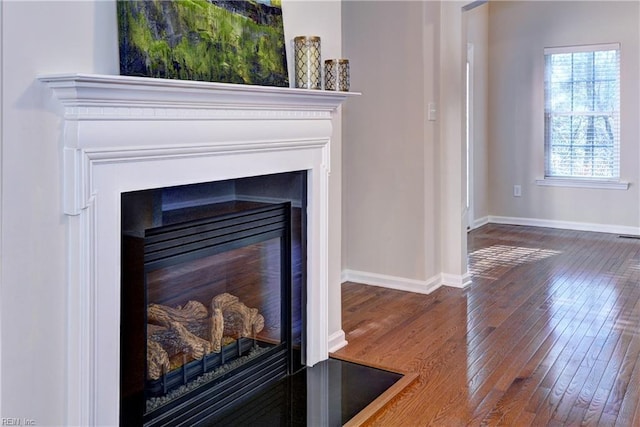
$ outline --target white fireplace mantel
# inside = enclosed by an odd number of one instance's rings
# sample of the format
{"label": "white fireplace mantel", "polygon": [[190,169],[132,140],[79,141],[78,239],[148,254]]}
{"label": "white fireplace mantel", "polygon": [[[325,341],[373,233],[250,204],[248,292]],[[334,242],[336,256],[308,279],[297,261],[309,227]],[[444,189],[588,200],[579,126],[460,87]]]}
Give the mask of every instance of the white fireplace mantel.
{"label": "white fireplace mantel", "polygon": [[347,92],[327,91],[192,81],[111,75],[76,74],[45,75],[39,78],[53,89],[57,98],[66,108],[66,118],[88,117],[106,114],[112,114],[119,117],[141,118],[163,120],[169,117],[177,117],[194,120],[221,118],[244,118],[248,116],[278,118],[295,116],[325,118],[347,98],[356,94]]}
{"label": "white fireplace mantel", "polygon": [[119,412],[120,214],[120,195],[124,192],[301,170],[308,171],[307,240],[307,321],[306,364],[312,365],[328,357],[328,200],[329,156],[333,114],[342,102],[354,93],[104,75],[65,74],[40,77],[51,89],[62,105],[64,181],[64,209],[68,219],[69,252],[68,259],[67,425],[117,425]]}

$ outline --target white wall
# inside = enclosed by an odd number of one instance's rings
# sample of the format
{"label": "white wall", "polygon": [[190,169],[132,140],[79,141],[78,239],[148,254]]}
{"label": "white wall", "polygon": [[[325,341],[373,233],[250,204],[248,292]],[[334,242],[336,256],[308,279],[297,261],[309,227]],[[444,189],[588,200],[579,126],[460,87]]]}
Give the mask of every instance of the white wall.
{"label": "white wall", "polygon": [[4,1],[2,17],[2,105],[2,266],[1,275],[2,295],[1,308],[2,342],[1,393],[3,417],[25,417],[33,419],[39,424],[64,424],[65,398],[65,383],[66,297],[65,293],[67,236],[65,230],[66,219],[62,212],[61,200],[61,130],[55,104],[44,87],[35,80],[37,74],[67,71],[116,73],[117,41],[107,37],[115,28],[115,22],[105,18],[116,13],[110,3],[68,2],[24,2]]}
{"label": "white wall", "polygon": [[471,180],[471,210],[470,215],[473,228],[487,220],[489,215],[488,174],[488,133],[487,124],[489,113],[487,108],[488,96],[488,19],[489,5],[486,3],[463,13],[467,44],[471,44],[471,51],[468,59],[471,65],[471,104],[470,114],[471,166],[470,170]]}
{"label": "white wall", "polygon": [[[2,1],[2,96],[1,239],[0,250],[2,254],[0,277],[2,296],[0,303],[1,348],[0,363],[0,416],[33,418],[39,425],[65,425],[65,376],[66,304],[65,285],[67,278],[65,258],[68,246],[66,230],[67,218],[61,210],[61,151],[62,145],[59,106],[45,86],[36,80],[36,75],[69,72],[119,74],[115,1],[46,1],[36,2]],[[288,1],[283,5],[286,38],[290,39],[299,34],[316,34],[321,36],[324,56],[340,56],[341,44],[340,2],[336,1]],[[340,181],[341,161],[340,120],[338,116],[334,127],[336,146],[332,151],[332,160],[330,223],[331,237],[330,252],[330,333],[337,343],[341,336],[340,307]]]}
{"label": "white wall", "polygon": [[[559,2],[507,1],[489,3],[489,56],[490,60],[489,87],[489,144],[491,156],[489,163],[490,215],[497,221],[514,222],[618,232],[640,233],[640,146],[638,142],[640,135],[640,90],[639,81],[640,35],[639,30],[640,14],[638,2],[600,1]],[[545,187],[537,186],[534,181],[544,176],[544,73],[543,47],[602,43],[621,42],[621,179],[631,183],[629,190],[609,190]],[[522,185],[522,198],[513,197],[513,184]]]}

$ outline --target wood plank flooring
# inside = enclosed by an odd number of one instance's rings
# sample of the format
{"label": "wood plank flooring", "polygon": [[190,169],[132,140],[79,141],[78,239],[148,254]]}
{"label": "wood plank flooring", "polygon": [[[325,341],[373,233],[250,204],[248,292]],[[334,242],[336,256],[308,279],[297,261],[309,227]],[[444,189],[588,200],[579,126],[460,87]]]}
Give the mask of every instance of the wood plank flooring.
{"label": "wood plank flooring", "polygon": [[640,426],[640,241],[609,234],[490,224],[470,232],[468,238],[469,267],[473,283],[466,289],[443,287],[428,296],[347,282],[343,286],[343,325],[349,344],[335,354],[354,360],[417,374],[419,379],[367,423],[374,426],[530,426]]}

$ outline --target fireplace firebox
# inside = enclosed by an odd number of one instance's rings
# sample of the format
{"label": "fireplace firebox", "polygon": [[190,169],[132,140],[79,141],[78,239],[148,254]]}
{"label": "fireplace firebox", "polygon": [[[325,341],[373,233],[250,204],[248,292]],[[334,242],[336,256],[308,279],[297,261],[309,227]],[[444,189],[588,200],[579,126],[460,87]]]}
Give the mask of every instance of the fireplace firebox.
{"label": "fireplace firebox", "polygon": [[[203,423],[288,375],[303,367],[302,323],[304,235],[303,192],[284,201],[264,194],[281,194],[291,187],[303,189],[303,173],[287,173],[269,177],[251,178],[173,188],[123,193],[122,198],[121,348],[121,407],[120,424],[149,426],[192,425]],[[194,200],[193,194],[200,195],[208,190],[213,191],[215,203],[202,204],[201,200]],[[237,195],[237,188],[253,188],[253,200],[245,200]],[[187,201],[172,201],[176,194]]]}

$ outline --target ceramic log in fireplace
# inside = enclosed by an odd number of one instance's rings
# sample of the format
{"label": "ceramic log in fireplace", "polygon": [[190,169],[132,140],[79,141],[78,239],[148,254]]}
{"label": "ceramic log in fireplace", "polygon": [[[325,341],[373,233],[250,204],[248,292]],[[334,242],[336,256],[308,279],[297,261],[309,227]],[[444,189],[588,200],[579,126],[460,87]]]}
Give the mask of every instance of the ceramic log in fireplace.
{"label": "ceramic log in fireplace", "polygon": [[[303,218],[300,207],[293,208],[291,202],[269,203],[238,200],[166,210],[162,206],[163,195],[176,189],[166,189],[126,193],[121,197],[123,213],[121,311],[121,425],[138,425],[153,426],[201,423],[302,367],[301,348],[303,285]],[[274,190],[274,183],[304,189],[302,172],[232,181],[262,183],[259,188]],[[189,187],[193,193],[195,187],[213,190],[229,186],[222,182]],[[306,198],[303,193],[292,200],[297,204]]]}

